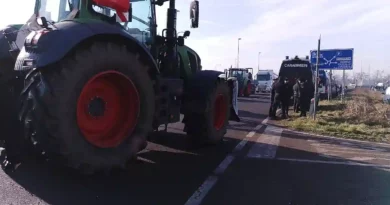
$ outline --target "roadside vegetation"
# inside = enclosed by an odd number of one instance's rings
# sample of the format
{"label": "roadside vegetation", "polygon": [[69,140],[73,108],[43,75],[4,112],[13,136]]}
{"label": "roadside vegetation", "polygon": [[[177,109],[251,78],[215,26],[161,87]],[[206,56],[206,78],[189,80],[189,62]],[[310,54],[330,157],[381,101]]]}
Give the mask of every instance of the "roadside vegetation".
{"label": "roadside vegetation", "polygon": [[298,113],[294,113],[290,110],[290,119],[278,121],[277,123],[281,125],[295,130],[338,137],[379,142],[386,142],[390,143],[390,105],[383,103],[382,96],[380,93],[372,91],[368,89],[357,89],[349,93],[344,103],[339,100],[333,100],[331,101],[323,100],[319,102],[319,110],[315,121],[311,117],[305,118],[300,118]]}

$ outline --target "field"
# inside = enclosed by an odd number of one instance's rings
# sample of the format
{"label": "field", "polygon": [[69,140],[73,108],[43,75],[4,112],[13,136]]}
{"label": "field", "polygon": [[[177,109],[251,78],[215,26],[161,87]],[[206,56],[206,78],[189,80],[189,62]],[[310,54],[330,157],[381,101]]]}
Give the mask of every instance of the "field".
{"label": "field", "polygon": [[383,103],[381,94],[367,89],[357,89],[349,93],[344,103],[339,100],[334,100],[330,101],[324,100],[319,102],[319,111],[315,120],[309,117],[307,118],[300,118],[298,113],[294,113],[290,110],[290,119],[277,121],[277,124],[295,130],[331,136],[379,142],[386,142],[390,143],[390,105],[384,104]]}

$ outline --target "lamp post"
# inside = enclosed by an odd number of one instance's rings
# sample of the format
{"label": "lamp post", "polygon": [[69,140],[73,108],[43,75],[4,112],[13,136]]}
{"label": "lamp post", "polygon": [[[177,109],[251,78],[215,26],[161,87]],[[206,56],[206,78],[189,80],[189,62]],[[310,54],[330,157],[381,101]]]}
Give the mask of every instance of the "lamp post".
{"label": "lamp post", "polygon": [[260,67],[259,64],[260,66],[260,56],[261,52],[258,52],[258,72]]}
{"label": "lamp post", "polygon": [[241,38],[238,38],[238,47],[237,60],[237,68],[239,68],[239,45]]}

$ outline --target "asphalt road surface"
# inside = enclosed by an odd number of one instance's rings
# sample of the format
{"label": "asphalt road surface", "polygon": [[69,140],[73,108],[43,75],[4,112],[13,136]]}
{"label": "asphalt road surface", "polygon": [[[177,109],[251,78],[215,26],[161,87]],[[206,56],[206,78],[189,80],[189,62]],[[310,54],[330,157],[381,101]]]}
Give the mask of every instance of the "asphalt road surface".
{"label": "asphalt road surface", "polygon": [[168,133],[160,133],[153,135],[147,149],[140,154],[138,159],[127,171],[116,173],[112,176],[100,174],[86,177],[75,174],[64,169],[51,167],[43,163],[31,162],[21,165],[16,172],[8,174],[0,171],[0,204],[62,204],[67,205],[90,204],[96,205],[100,204],[193,205],[280,205],[350,205],[370,204],[390,205],[390,145],[367,143],[314,136],[293,132],[274,126],[266,119],[269,106],[269,98],[265,95],[255,95],[248,98],[239,98],[239,115],[243,118],[241,123],[231,122],[224,143],[217,146],[199,147],[190,145],[182,131],[183,127],[180,122],[169,126]]}

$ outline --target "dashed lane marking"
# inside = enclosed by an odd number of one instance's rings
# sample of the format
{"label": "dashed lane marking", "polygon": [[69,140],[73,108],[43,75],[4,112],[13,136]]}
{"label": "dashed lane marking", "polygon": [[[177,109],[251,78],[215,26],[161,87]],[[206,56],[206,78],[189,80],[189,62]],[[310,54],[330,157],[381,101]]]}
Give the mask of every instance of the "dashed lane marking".
{"label": "dashed lane marking", "polygon": [[193,194],[187,201],[184,205],[200,205],[205,197],[212,188],[217,182],[218,180],[218,176],[223,174],[224,172],[228,167],[234,160],[235,158],[234,154],[240,151],[241,151],[248,141],[248,139],[253,137],[256,133],[256,132],[262,128],[265,120],[263,120],[263,122],[255,127],[252,131],[248,133],[244,139],[239,143],[237,144],[232,153],[227,155],[225,158],[212,173]]}
{"label": "dashed lane marking", "polygon": [[261,135],[257,140],[255,144],[252,146],[247,155],[247,157],[252,158],[266,158],[271,159],[275,158],[278,147],[283,129],[281,128],[276,127],[268,125],[264,132]]}

